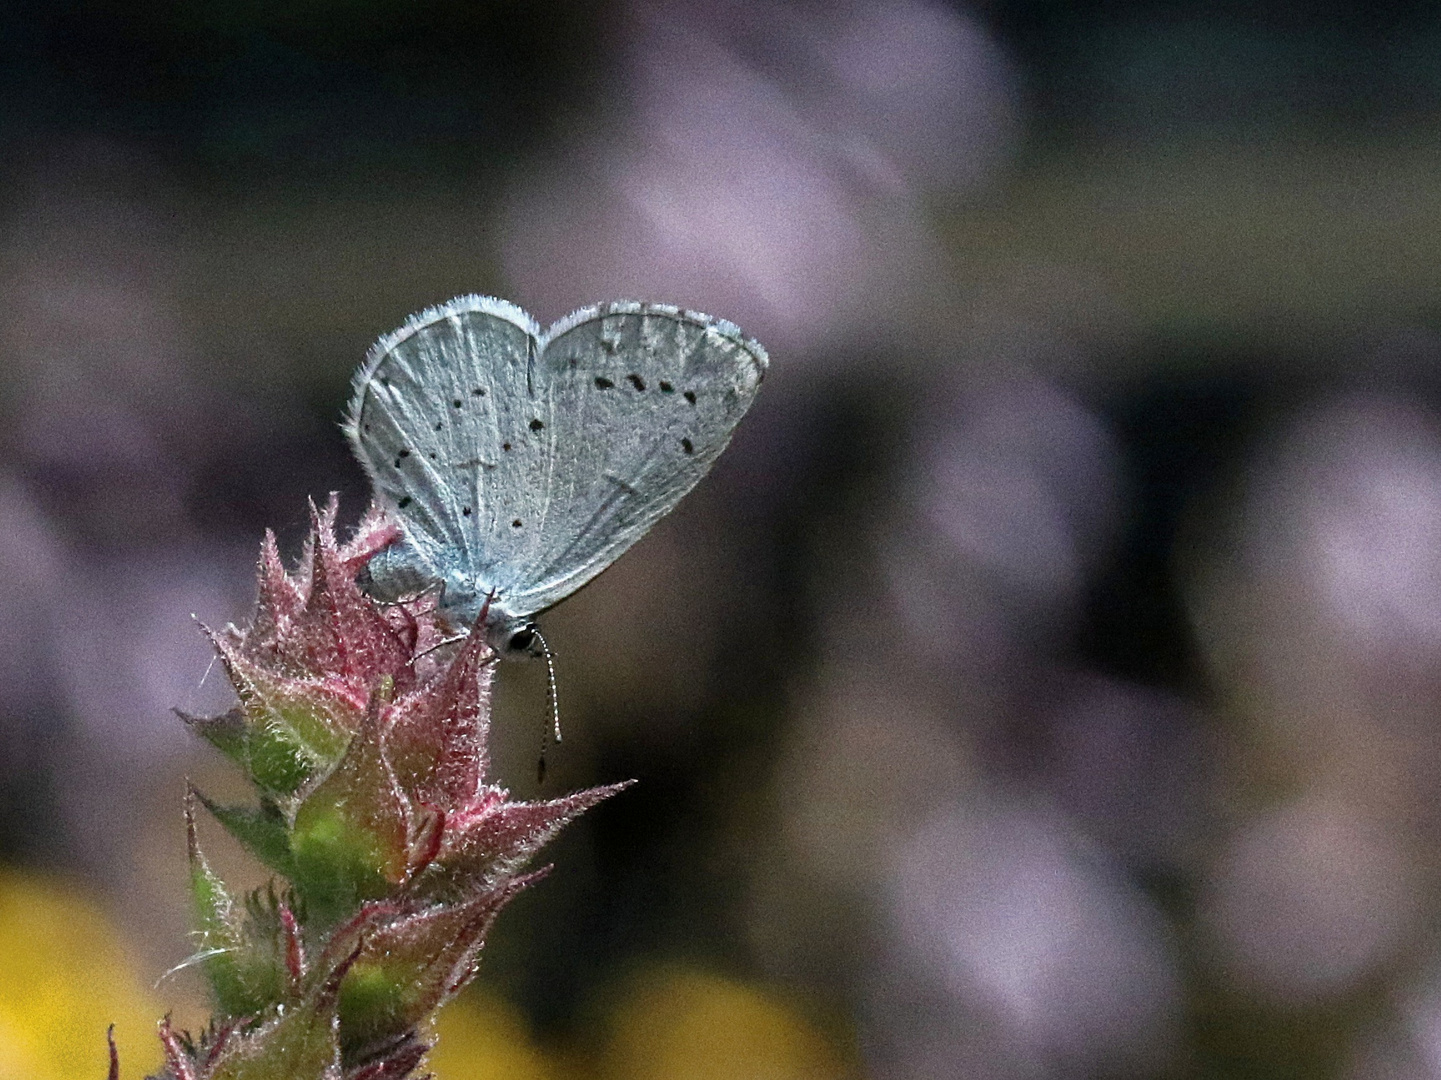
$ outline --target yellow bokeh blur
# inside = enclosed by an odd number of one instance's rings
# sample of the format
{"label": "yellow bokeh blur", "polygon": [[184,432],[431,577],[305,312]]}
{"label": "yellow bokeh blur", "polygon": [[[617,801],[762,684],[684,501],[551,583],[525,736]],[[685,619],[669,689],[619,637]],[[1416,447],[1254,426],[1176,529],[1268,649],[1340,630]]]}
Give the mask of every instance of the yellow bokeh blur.
{"label": "yellow bokeh blur", "polygon": [[0,870],[0,1080],[104,1080],[109,1065],[105,1031],[113,1023],[121,1053],[122,1077],[139,1078],[155,1068],[161,1055],[155,1032],[159,1011],[119,942],[117,931],[97,908],[57,882],[11,870]]}
{"label": "yellow bokeh blur", "polygon": [[858,1073],[801,1011],[761,989],[709,973],[670,964],[656,967],[618,987],[614,1004],[605,1011],[606,1031],[598,1056],[574,1046],[569,1052],[539,1047],[519,1010],[491,991],[473,990],[441,1011],[435,1030],[439,1042],[426,1061],[436,1080],[855,1080]]}
{"label": "yellow bokeh blur", "polygon": [[436,1045],[427,1057],[427,1067],[437,1080],[553,1080],[556,1073],[534,1042],[521,1012],[497,995],[484,990],[474,989],[441,1010],[435,1025]]}
{"label": "yellow bokeh blur", "polygon": [[856,1075],[828,1041],[796,1008],[752,986],[704,972],[677,967],[661,967],[637,978],[615,1012],[598,1071],[601,1080],[838,1080]]}

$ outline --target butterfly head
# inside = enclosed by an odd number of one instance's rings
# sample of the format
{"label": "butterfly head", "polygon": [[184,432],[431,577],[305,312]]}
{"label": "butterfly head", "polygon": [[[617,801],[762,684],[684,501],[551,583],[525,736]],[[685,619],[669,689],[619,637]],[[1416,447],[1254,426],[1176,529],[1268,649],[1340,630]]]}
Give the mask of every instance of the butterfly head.
{"label": "butterfly head", "polygon": [[545,651],[542,637],[532,621],[525,617],[511,616],[493,610],[486,619],[484,628],[487,642],[499,657],[506,659],[530,659],[544,657]]}
{"label": "butterfly head", "polygon": [[[502,659],[544,659],[547,668],[548,692],[556,743],[561,739],[554,656],[538,627],[526,617],[508,615],[496,609],[491,602],[495,599],[493,593],[488,600],[476,625],[478,631],[483,624],[487,642]],[[543,780],[545,768],[545,753],[542,749],[538,774],[539,779]]]}

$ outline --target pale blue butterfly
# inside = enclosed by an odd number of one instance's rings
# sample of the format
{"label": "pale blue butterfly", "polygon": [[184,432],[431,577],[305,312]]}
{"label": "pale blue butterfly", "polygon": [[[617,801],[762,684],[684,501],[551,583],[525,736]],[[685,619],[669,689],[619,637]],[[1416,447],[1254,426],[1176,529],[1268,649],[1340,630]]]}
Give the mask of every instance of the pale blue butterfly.
{"label": "pale blue butterfly", "polygon": [[465,296],[419,313],[378,341],[357,373],[346,430],[378,498],[402,526],[403,538],[370,563],[371,593],[390,601],[438,587],[441,613],[470,628],[484,614],[484,633],[501,655],[532,655],[544,647],[531,618],[591,581],[674,507],[710,469],[753,400],[769,364],[765,350],[729,322],[666,305],[620,302],[582,309],[544,330],[521,308],[495,297]]}

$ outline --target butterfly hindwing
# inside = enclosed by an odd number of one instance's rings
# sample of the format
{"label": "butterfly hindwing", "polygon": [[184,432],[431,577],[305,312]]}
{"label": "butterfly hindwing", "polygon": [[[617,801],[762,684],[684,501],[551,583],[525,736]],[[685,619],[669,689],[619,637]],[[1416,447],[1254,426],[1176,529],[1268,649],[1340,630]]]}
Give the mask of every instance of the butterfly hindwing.
{"label": "butterfly hindwing", "polygon": [[542,527],[545,540],[506,596],[507,610],[517,614],[533,614],[559,601],[598,574],[670,510],[707,473],[756,393],[767,363],[765,352],[730,324],[664,305],[617,303],[579,312],[555,325],[546,335],[541,361],[553,456],[543,480],[548,496]]}

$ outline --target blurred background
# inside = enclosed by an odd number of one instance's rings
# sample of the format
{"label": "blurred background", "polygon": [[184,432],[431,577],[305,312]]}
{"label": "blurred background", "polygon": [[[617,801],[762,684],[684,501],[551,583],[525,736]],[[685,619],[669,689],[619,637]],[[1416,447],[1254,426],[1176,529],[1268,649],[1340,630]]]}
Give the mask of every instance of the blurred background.
{"label": "blurred background", "polygon": [[[367,490],[336,426],[364,349],[414,310],[468,291],[511,297],[547,323],[584,304],[625,296],[669,301],[732,318],[771,349],[768,385],[711,477],[614,568],[543,621],[557,652],[566,741],[552,756],[547,791],[639,778],[549,849],[557,870],[502,915],[474,988],[442,1017],[437,1080],[1441,1078],[1441,11],[1431,4],[1046,0],[284,0],[6,0],[0,27],[0,1080],[100,1077],[106,1024],[116,1021],[127,1080],[157,1065],[156,1017],[196,1026],[207,1013],[195,974],[161,975],[188,954],[181,799],[185,776],[220,798],[239,794],[228,768],[170,714],[226,707],[197,626],[246,618],[262,530],[297,552],[309,497],[337,489],[353,522]],[[529,797],[546,713],[543,671],[514,664],[503,670],[496,751],[502,781]],[[243,884],[260,874],[212,828],[213,862]]]}

